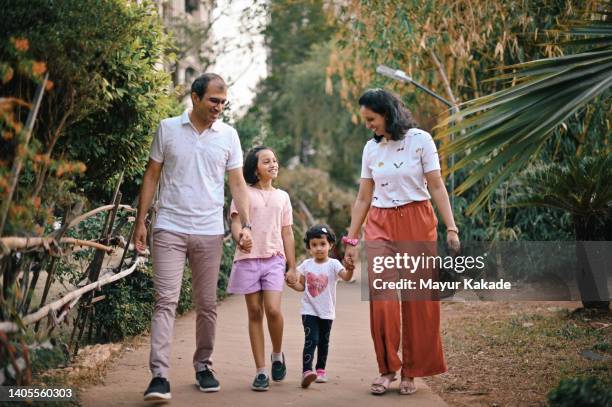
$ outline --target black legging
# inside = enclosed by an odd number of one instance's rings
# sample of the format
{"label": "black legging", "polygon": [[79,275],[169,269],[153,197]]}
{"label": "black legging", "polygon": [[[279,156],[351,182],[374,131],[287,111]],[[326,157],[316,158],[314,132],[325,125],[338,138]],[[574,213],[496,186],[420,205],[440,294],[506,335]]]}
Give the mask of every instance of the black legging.
{"label": "black legging", "polygon": [[314,357],[315,349],[318,347],[316,369],[325,369],[328,352],[330,333],[333,320],[323,319],[310,315],[302,315],[302,320],[304,328],[305,337],[305,341],[303,353],[303,372],[311,370]]}

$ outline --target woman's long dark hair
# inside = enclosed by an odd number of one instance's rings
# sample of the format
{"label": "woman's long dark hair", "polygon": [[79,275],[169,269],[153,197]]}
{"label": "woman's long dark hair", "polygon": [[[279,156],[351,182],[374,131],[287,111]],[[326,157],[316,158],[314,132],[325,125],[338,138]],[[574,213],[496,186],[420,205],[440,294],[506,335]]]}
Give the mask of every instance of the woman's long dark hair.
{"label": "woman's long dark hair", "polygon": [[[359,105],[367,108],[381,115],[385,118],[385,131],[391,135],[391,140],[402,140],[409,129],[417,127],[417,123],[413,118],[411,113],[398,96],[384,89],[377,88],[365,91],[359,99]],[[377,143],[384,137],[375,134],[374,138]]]}

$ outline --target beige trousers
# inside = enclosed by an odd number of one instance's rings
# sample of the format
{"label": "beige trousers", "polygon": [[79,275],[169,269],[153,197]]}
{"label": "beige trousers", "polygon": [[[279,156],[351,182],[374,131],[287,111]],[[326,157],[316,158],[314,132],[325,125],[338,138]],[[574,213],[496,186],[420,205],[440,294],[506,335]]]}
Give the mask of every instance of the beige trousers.
{"label": "beige trousers", "polygon": [[193,359],[193,365],[196,372],[203,370],[206,365],[211,366],[216,324],[216,293],[222,253],[222,235],[192,235],[156,229],[153,234],[153,246],[152,250],[154,277],[155,301],[151,330],[151,346],[149,366],[153,376],[168,378],[171,345],[176,312],[181,286],[183,270],[187,259],[192,271],[193,298],[196,310],[196,348]]}

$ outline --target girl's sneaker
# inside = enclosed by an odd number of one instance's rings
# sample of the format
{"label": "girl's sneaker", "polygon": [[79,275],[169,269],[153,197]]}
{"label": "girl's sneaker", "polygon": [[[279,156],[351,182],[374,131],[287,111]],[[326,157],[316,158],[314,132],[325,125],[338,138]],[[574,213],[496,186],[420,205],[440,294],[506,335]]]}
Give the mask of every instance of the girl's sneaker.
{"label": "girl's sneaker", "polygon": [[285,378],[287,369],[286,366],[284,353],[282,353],[282,360],[280,361],[276,361],[272,360],[272,364],[271,371],[272,380],[276,382],[282,381]]}
{"label": "girl's sneaker", "polygon": [[255,391],[266,391],[270,388],[269,385],[269,379],[267,375],[262,373],[261,373],[256,375],[253,382],[251,386],[251,389]]}
{"label": "girl's sneaker", "polygon": [[326,373],[324,369],[317,369],[316,372],[316,377],[317,375],[315,382],[318,383],[324,383],[328,382],[328,377],[327,379]]}
{"label": "girl's sneaker", "polygon": [[317,375],[314,371],[310,370],[304,372],[303,375],[301,383],[301,388],[305,388],[309,387],[312,382],[316,380],[317,376]]}

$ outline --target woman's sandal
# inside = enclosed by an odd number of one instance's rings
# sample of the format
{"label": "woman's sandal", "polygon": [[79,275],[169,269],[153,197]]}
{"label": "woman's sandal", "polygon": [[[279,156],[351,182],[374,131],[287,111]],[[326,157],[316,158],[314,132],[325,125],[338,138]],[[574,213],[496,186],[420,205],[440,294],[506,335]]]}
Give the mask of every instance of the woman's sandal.
{"label": "woman's sandal", "polygon": [[410,395],[414,394],[417,390],[416,385],[413,378],[412,382],[411,382],[407,380],[401,380],[399,388],[399,393],[402,395]]}
{"label": "woman's sandal", "polygon": [[371,393],[377,395],[381,395],[385,393],[388,389],[391,383],[397,379],[395,377],[391,377],[383,375],[374,379],[371,385]]}

